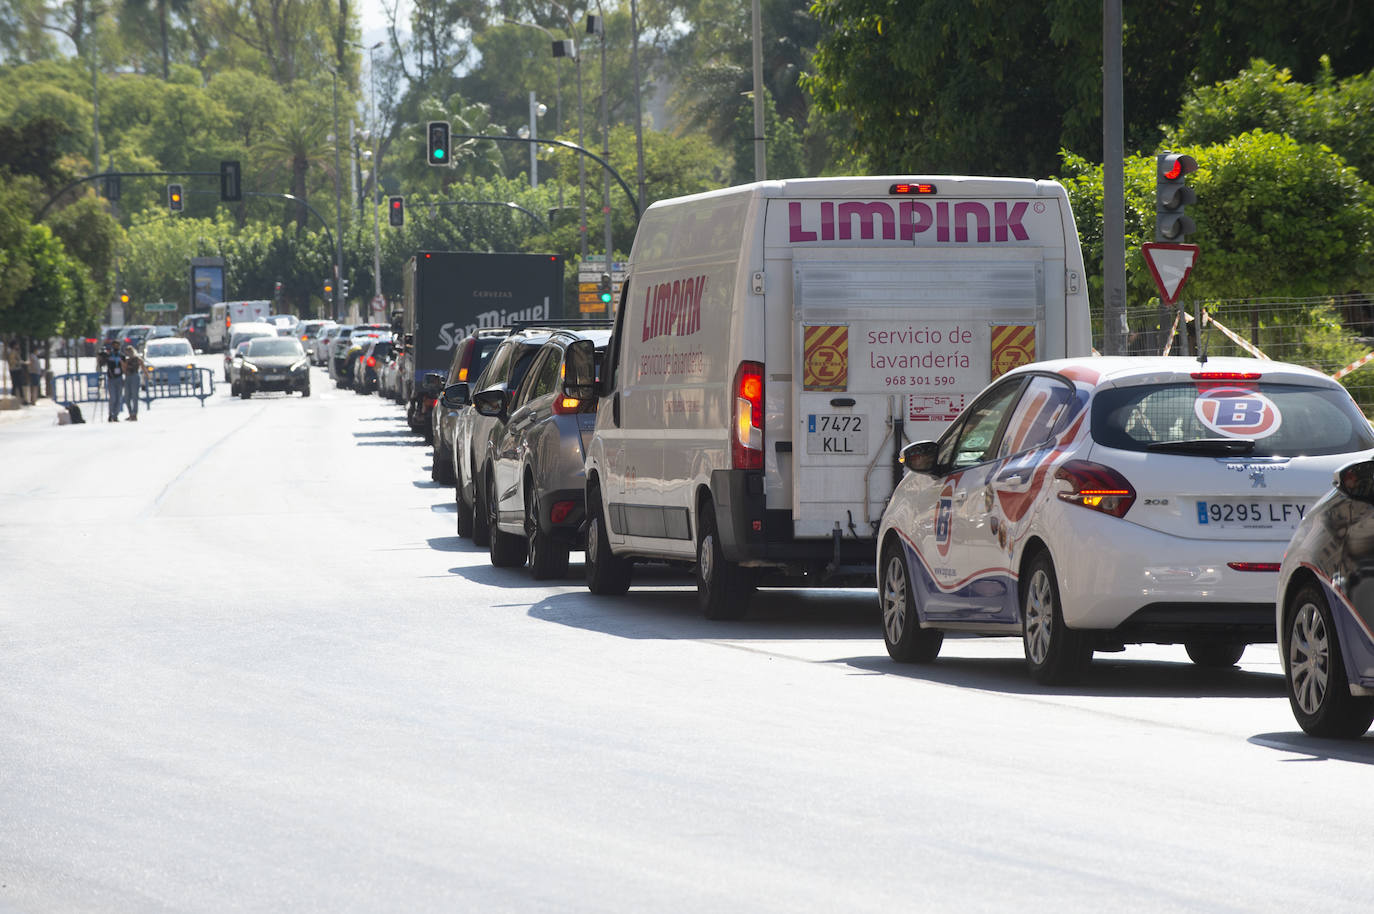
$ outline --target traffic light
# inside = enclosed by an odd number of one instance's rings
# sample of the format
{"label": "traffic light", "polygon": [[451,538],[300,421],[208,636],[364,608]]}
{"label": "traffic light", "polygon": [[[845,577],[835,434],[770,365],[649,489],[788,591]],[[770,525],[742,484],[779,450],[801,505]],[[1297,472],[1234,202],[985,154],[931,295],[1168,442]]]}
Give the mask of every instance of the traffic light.
{"label": "traffic light", "polygon": [[343,278],[340,283],[341,287],[342,298],[347,299],[350,291],[350,284],[348,278]]}
{"label": "traffic light", "polygon": [[1155,242],[1185,243],[1187,235],[1195,231],[1196,227],[1192,219],[1185,215],[1185,209],[1188,204],[1196,202],[1195,190],[1187,186],[1186,177],[1198,169],[1198,163],[1193,157],[1185,154],[1163,153],[1157,155],[1156,225]]}
{"label": "traffic light", "polygon": [[226,202],[238,202],[242,200],[241,177],[240,161],[234,160],[226,160],[220,162],[220,183],[221,201]]}
{"label": "traffic light", "polygon": [[332,280],[326,279],[323,284],[323,291],[324,297],[328,300],[332,300],[334,295],[334,286]]}
{"label": "traffic light", "polygon": [[173,212],[182,212],[184,200],[182,185],[180,184],[167,184],[167,195],[169,210]]}
{"label": "traffic light", "polygon": [[404,222],[404,198],[400,196],[389,197],[389,225],[397,227],[403,226]]}
{"label": "traffic light", "polygon": [[447,166],[451,165],[450,156],[450,134],[451,130],[449,121],[430,121],[427,126],[428,150],[427,160],[430,165],[437,166]]}
{"label": "traffic light", "polygon": [[125,290],[120,292],[119,299],[122,305],[127,305],[130,303],[131,299],[129,293]]}
{"label": "traffic light", "polygon": [[612,301],[612,279],[609,273],[602,273],[598,284],[599,294],[599,300],[604,305],[609,306]]}
{"label": "traffic light", "polygon": [[119,201],[121,194],[121,189],[120,174],[108,173],[104,178],[104,194],[107,199],[113,202]]}

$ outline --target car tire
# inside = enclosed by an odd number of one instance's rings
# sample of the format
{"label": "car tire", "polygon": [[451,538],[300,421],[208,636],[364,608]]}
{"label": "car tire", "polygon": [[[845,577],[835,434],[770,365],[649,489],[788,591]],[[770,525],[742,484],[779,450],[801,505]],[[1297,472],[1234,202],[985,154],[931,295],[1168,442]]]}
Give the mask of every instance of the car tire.
{"label": "car tire", "polygon": [[251,398],[252,392],[248,386],[240,384],[239,395],[241,399],[247,400]]}
{"label": "car tire", "polygon": [[1245,651],[1246,644],[1241,643],[1206,641],[1185,642],[1185,650],[1191,661],[1197,666],[1212,669],[1223,669],[1235,666]]}
{"label": "car tire", "polygon": [[491,530],[488,524],[488,512],[485,502],[486,498],[483,485],[474,479],[473,488],[474,503],[472,514],[472,542],[479,547],[489,546]]}
{"label": "car tire", "polygon": [[567,575],[569,564],[569,548],[567,544],[556,541],[550,534],[543,531],[539,523],[539,513],[537,497],[531,492],[528,481],[526,485],[525,529],[531,575],[536,580],[545,580],[563,577]]}
{"label": "car tire", "polygon": [[473,509],[465,503],[460,486],[455,486],[456,532],[459,537],[468,538],[473,536]]}
{"label": "car tire", "polygon": [[486,481],[487,490],[484,500],[486,507],[487,524],[489,531],[489,544],[490,562],[494,567],[505,568],[518,568],[525,564],[528,551],[527,543],[523,536],[504,532],[498,527],[498,511],[499,501],[494,490],[495,486],[493,477],[488,473]]}
{"label": "car tire", "polygon": [[615,556],[610,548],[604,510],[598,488],[594,487],[587,490],[588,527],[585,557],[585,579],[589,591],[596,595],[615,596],[625,594],[630,585],[633,572],[633,561]]}
{"label": "car tire", "polygon": [[1084,634],[1068,628],[1064,622],[1056,575],[1049,553],[1041,550],[1031,561],[1021,580],[1020,593],[1024,652],[1028,670],[1035,681],[1045,685],[1071,684],[1080,678],[1092,655],[1091,643]]}
{"label": "car tire", "polygon": [[434,457],[432,463],[432,478],[441,485],[453,486],[456,482],[451,457],[442,453],[436,444],[434,450]]}
{"label": "car tire", "polygon": [[754,587],[752,572],[725,559],[712,505],[708,502],[703,505],[698,521],[696,576],[699,608],[707,619],[719,621],[739,620],[745,616]]}
{"label": "car tire", "polygon": [[882,615],[885,645],[891,658],[899,663],[930,663],[938,656],[943,640],[943,632],[920,627],[913,588],[914,583],[900,541],[894,537],[890,539],[883,550],[879,586],[879,598]]}
{"label": "car tire", "polygon": [[238,396],[239,392],[239,386],[237,382],[230,382],[230,396]]}
{"label": "car tire", "polygon": [[311,394],[311,390],[309,384],[301,389],[301,394],[303,398],[308,398]]}
{"label": "car tire", "polygon": [[1314,582],[1309,582],[1288,601],[1284,615],[1284,631],[1280,633],[1286,688],[1293,715],[1304,732],[1316,737],[1349,739],[1364,735],[1374,720],[1374,697],[1355,697],[1351,693],[1333,616],[1323,589]]}

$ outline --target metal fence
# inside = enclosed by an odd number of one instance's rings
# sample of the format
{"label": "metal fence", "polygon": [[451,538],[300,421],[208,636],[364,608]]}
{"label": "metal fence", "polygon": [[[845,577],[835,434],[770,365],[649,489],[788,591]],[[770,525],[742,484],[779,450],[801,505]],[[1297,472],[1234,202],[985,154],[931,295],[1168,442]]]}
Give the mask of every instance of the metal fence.
{"label": "metal fence", "polygon": [[[150,409],[154,400],[193,397],[199,400],[201,405],[214,393],[214,373],[211,369],[196,367],[154,368],[140,385],[139,397]],[[55,402],[65,405],[76,403],[99,403],[108,402],[105,372],[82,372],[58,375],[52,377],[52,397]],[[103,412],[97,410],[97,417],[103,416]]]}
{"label": "metal fence", "polygon": [[[1127,313],[1127,352],[1133,355],[1151,354],[1229,356],[1245,356],[1289,362],[1309,367],[1335,378],[1345,385],[1367,415],[1374,415],[1374,303],[1365,293],[1307,298],[1261,298],[1180,302],[1177,307],[1141,308]],[[1101,314],[1094,314],[1094,340],[1102,341]]]}

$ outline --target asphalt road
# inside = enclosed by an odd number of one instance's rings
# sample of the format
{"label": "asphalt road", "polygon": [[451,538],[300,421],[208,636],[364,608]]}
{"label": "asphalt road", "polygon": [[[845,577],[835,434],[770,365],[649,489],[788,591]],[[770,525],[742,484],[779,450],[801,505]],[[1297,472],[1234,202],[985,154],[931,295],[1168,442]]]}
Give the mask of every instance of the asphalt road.
{"label": "asphalt road", "polygon": [[1365,911],[1374,882],[1360,822],[1374,811],[1374,737],[1342,745],[1302,737],[1288,711],[1273,646],[1252,646],[1239,669],[1212,674],[1190,666],[1181,648],[1140,648],[1098,657],[1083,685],[1060,690],[1035,686],[1024,673],[1015,639],[950,639],[936,665],[899,668],[885,656],[872,591],[765,591],[747,621],[711,624],[698,616],[689,579],[665,570],[641,574],[627,598],[593,598],[575,576],[553,587],[489,565],[485,552],[455,538],[451,492],[429,482],[429,453],[390,403],[336,390],[316,368],[313,397],[230,398],[222,384],[210,403],[157,402],[133,422],[59,427],[39,412],[0,422],[0,911],[1094,911]]}

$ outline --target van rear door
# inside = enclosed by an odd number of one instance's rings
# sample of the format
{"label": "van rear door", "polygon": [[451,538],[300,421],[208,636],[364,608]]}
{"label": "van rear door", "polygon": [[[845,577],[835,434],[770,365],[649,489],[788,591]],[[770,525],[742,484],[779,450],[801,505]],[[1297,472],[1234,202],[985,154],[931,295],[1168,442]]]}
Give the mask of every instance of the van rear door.
{"label": "van rear door", "polygon": [[799,319],[794,324],[792,389],[793,459],[792,514],[796,537],[829,537],[836,528],[845,537],[873,537],[901,471],[895,457],[905,442],[935,438],[995,375],[1036,358],[1045,336],[1045,268],[1043,250],[1035,246],[996,250],[884,248],[793,249],[793,295]]}

